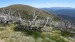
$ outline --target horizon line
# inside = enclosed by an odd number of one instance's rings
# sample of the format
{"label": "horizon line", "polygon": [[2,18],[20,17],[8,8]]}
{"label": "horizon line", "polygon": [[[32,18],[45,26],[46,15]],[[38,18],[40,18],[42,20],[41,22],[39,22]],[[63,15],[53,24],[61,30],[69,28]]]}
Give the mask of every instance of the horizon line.
{"label": "horizon line", "polygon": [[[61,6],[57,6],[45,7],[37,7],[30,5],[27,6],[29,6],[37,8],[75,8],[75,7],[69,7]],[[26,5],[28,4],[11,4],[9,5],[3,6],[1,7],[0,5],[0,8],[7,7],[13,5]]]}

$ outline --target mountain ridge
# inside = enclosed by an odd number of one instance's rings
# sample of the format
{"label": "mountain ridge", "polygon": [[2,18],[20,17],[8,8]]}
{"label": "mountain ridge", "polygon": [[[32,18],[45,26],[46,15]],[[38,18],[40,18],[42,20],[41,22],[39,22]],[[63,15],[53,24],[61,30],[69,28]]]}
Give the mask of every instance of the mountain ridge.
{"label": "mountain ridge", "polygon": [[[22,16],[27,17],[25,16],[26,14],[29,15],[32,19],[32,16],[31,16],[33,13],[33,11],[36,11],[36,14],[40,14],[39,17],[44,18],[48,16],[50,17],[59,18],[53,14],[43,10],[36,8],[35,8],[31,6],[19,4],[14,4],[16,5],[11,5],[6,7],[2,7],[7,10],[9,10],[7,9],[17,10],[23,14]],[[28,16],[27,18],[29,18]],[[2,9],[1,8],[1,10],[2,10]]]}
{"label": "mountain ridge", "polygon": [[56,15],[60,18],[64,20],[67,20],[73,22],[75,21],[75,8],[69,8],[63,7],[65,8],[61,7],[54,7],[52,8],[40,8],[43,10],[47,11]]}
{"label": "mountain ridge", "polygon": [[55,7],[53,8],[40,8],[42,9],[53,13],[54,14],[59,15],[63,14],[61,15],[67,15],[75,17],[75,11],[74,13],[75,9],[75,8],[69,8],[63,7],[65,8],[61,7],[59,8]]}

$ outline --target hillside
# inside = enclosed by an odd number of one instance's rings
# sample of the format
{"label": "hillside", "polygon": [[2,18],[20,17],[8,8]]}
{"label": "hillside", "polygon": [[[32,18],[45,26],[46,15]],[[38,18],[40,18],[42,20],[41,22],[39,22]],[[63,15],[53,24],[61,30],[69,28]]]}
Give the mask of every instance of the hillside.
{"label": "hillside", "polygon": [[[75,32],[75,28],[69,28],[69,26],[73,27],[72,24],[71,24],[68,22],[66,22],[66,23],[60,20],[59,17],[53,14],[46,11],[35,8],[27,5],[16,4],[16,5],[7,6],[7,7],[0,8],[0,42],[75,42],[74,38],[74,34],[70,32],[72,31],[73,33],[73,29]],[[69,23],[71,25],[65,25]]]}
{"label": "hillside", "polygon": [[75,17],[73,17],[66,15],[56,15],[59,17],[63,19],[63,20],[67,20],[73,22],[75,22]]}
{"label": "hillside", "polygon": [[[9,7],[4,7],[5,10],[12,9],[12,10],[16,10],[15,14],[19,13],[17,12],[21,13],[23,19],[25,16],[26,18],[27,20],[27,18],[30,19],[32,18],[33,11],[36,11],[36,14],[41,14],[37,17],[39,17],[43,19],[48,16],[51,17],[57,18],[57,17],[50,13],[46,11],[40,10],[36,8],[30,6],[18,4],[14,4],[16,5],[7,6]],[[27,14],[29,17],[26,16]],[[2,9],[1,8],[1,10],[2,10]]]}

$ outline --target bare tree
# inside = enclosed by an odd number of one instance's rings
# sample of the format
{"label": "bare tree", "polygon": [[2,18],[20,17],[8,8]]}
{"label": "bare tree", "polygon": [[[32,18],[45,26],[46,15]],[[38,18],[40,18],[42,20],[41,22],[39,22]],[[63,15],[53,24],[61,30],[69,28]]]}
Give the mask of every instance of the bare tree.
{"label": "bare tree", "polygon": [[35,12],[37,11],[33,11],[33,22],[32,20],[33,23],[31,24],[35,25],[35,20],[37,19],[38,15],[37,16]]}
{"label": "bare tree", "polygon": [[44,27],[48,24],[49,20],[49,17],[47,17],[45,25],[42,27]]}

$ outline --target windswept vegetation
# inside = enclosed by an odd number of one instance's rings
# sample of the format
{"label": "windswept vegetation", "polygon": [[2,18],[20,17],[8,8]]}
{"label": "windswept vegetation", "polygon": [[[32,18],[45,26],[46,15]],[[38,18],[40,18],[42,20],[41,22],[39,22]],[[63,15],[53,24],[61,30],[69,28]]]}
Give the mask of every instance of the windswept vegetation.
{"label": "windswept vegetation", "polygon": [[63,21],[60,20],[57,16],[53,15],[52,14],[45,11],[43,11],[33,7],[25,5],[10,5],[12,6],[5,7],[0,9],[1,14],[0,15],[1,15],[0,18],[0,42],[75,42],[74,37],[73,39],[73,34],[70,34],[72,33],[68,31],[72,31],[75,29],[73,27],[72,30],[70,30],[72,29],[67,27],[70,25],[66,25],[70,23],[69,22],[67,23]]}

